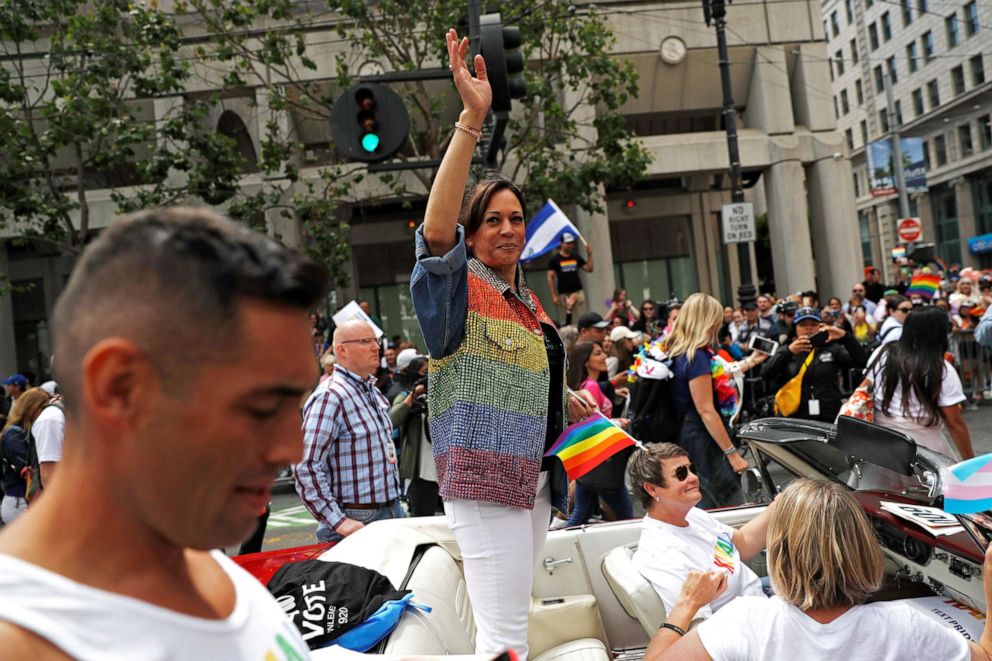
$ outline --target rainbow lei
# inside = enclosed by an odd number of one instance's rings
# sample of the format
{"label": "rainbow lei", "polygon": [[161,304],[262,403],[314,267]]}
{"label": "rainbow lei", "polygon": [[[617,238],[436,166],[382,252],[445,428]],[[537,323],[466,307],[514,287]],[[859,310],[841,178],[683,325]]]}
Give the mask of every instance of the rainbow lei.
{"label": "rainbow lei", "polygon": [[725,360],[710,350],[710,368],[714,391],[721,416],[729,418],[736,414],[739,395],[734,380],[731,375]]}

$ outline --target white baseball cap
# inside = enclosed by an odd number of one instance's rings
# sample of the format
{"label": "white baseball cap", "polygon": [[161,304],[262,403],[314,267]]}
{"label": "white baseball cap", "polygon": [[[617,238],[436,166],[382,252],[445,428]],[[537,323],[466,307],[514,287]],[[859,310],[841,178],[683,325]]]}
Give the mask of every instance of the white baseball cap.
{"label": "white baseball cap", "polygon": [[569,232],[564,232],[561,236],[561,243],[571,243],[576,241],[576,236]]}
{"label": "white baseball cap", "polygon": [[425,357],[414,348],[407,348],[398,353],[396,360],[396,367],[397,371],[402,371],[406,369],[414,359]]}
{"label": "white baseball cap", "polygon": [[629,339],[633,340],[638,339],[641,335],[641,333],[633,330],[621,325],[612,329],[609,336],[610,340],[616,343],[623,339]]}

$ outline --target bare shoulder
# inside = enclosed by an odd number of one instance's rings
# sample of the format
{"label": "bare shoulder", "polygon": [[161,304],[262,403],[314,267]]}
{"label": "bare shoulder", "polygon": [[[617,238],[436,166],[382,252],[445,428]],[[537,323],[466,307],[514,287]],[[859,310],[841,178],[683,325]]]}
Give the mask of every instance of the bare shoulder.
{"label": "bare shoulder", "polygon": [[8,622],[0,621],[0,647],[3,651],[4,658],[18,659],[55,660],[71,659],[71,657],[45,639],[34,633]]}

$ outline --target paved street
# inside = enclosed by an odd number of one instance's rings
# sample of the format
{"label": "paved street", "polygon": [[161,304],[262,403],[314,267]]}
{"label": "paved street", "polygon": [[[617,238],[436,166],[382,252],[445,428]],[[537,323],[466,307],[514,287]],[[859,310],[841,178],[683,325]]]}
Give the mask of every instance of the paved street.
{"label": "paved street", "polygon": [[992,402],[987,402],[980,405],[974,410],[966,410],[964,416],[969,429],[976,454],[988,453],[992,452]]}

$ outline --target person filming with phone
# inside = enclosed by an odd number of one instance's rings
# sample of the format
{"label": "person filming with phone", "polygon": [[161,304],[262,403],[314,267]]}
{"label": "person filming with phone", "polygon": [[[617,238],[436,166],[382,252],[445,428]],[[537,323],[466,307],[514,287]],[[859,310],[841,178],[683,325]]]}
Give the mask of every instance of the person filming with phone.
{"label": "person filming with phone", "polygon": [[818,310],[811,307],[802,307],[797,310],[794,320],[795,335],[791,342],[767,361],[762,376],[776,387],[775,412],[780,416],[834,422],[842,404],[842,396],[839,386],[839,377],[843,371],[854,367],[865,368],[867,356],[860,344],[843,329],[825,324]]}

